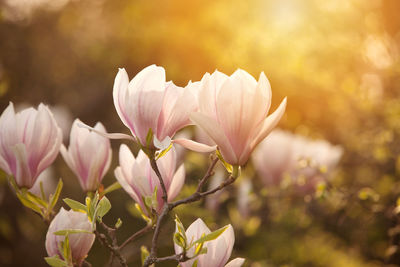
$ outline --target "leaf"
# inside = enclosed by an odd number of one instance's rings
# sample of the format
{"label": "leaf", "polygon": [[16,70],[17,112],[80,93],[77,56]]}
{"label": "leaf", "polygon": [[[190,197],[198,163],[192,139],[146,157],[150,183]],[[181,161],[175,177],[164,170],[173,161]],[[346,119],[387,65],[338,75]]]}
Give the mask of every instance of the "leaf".
{"label": "leaf", "polygon": [[182,223],[177,215],[176,214],[175,219],[176,225],[179,232],[180,233],[185,237],[186,240],[186,231]]}
{"label": "leaf", "polygon": [[27,199],[41,206],[46,209],[47,209],[48,205],[47,202],[38,196],[35,195],[28,191],[27,190],[26,195]]}
{"label": "leaf", "polygon": [[76,211],[82,211],[86,213],[87,213],[87,207],[83,204],[77,201],[73,200],[69,198],[64,198],[63,201],[72,209]]}
{"label": "leaf", "polygon": [[111,204],[109,200],[104,196],[99,202],[96,208],[96,215],[100,220],[101,222],[102,217],[108,213],[111,208]]}
{"label": "leaf", "polygon": [[51,195],[49,200],[50,204],[49,209],[52,210],[56,204],[58,200],[63,187],[63,184],[62,179],[59,179],[59,181],[56,188],[55,193],[52,195]]}
{"label": "leaf", "polygon": [[162,157],[171,149],[173,145],[172,142],[171,142],[169,146],[165,149],[163,150],[157,155],[156,160],[157,160]]}
{"label": "leaf", "polygon": [[16,194],[18,198],[24,206],[29,208],[40,214],[42,217],[43,215],[43,213],[41,209],[36,204],[29,200],[22,194],[18,192]]}
{"label": "leaf", "polygon": [[69,241],[69,239],[68,232],[65,236],[65,237],[64,241],[62,245],[63,249],[63,254],[64,260],[65,258],[67,262],[71,262],[72,260],[72,255],[70,246]]}
{"label": "leaf", "polygon": [[116,229],[120,228],[123,222],[122,221],[119,217],[116,223],[115,222],[115,227]]}
{"label": "leaf", "polygon": [[57,255],[50,257],[46,257],[44,258],[47,264],[48,264],[53,267],[64,267],[68,266],[67,262],[64,262],[66,261],[60,259],[58,255]]}
{"label": "leaf", "polygon": [[198,265],[198,259],[197,259],[193,262],[192,267],[197,267]]}
{"label": "leaf", "polygon": [[148,250],[145,246],[141,246],[141,257],[142,265],[143,265],[146,259],[150,254]]}
{"label": "leaf", "polygon": [[202,243],[198,243],[195,247],[195,251],[194,255],[197,255],[195,256],[199,255],[203,248],[204,242],[200,242]]}
{"label": "leaf", "polygon": [[151,147],[154,134],[153,133],[152,129],[150,128],[147,134],[146,139],[146,147]]}
{"label": "leaf", "polygon": [[220,236],[228,227],[229,226],[225,226],[211,233],[204,236],[203,236],[194,242],[195,243],[203,243],[205,242],[214,240]]}
{"label": "leaf", "polygon": [[109,193],[118,189],[122,188],[122,186],[118,183],[120,182],[115,182],[109,186],[105,189],[104,190],[101,194],[101,196],[103,196]]}
{"label": "leaf", "polygon": [[66,229],[64,230],[60,230],[53,233],[55,235],[66,236],[70,234],[77,234],[79,233],[94,234],[90,231],[79,229]]}
{"label": "leaf", "polygon": [[46,200],[46,198],[43,185],[43,181],[40,181],[39,185],[40,185],[41,198],[44,200],[45,198]]}
{"label": "leaf", "polygon": [[178,232],[175,232],[173,236],[173,239],[174,243],[181,247],[185,250],[186,250],[186,241],[184,237]]}
{"label": "leaf", "polygon": [[216,154],[219,159],[223,164],[228,172],[231,173],[233,172],[233,166],[225,161],[223,158],[221,153],[220,152],[218,148],[216,151]]}

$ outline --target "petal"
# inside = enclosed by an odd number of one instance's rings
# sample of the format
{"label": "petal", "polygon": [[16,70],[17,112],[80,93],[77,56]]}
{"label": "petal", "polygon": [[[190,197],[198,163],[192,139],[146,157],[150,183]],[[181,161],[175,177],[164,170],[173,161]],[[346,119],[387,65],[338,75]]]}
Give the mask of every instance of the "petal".
{"label": "petal", "polygon": [[287,98],[285,97],[284,99],[276,110],[265,119],[260,130],[257,134],[254,140],[250,146],[253,151],[254,147],[266,137],[278,123],[282,117],[284,115],[287,103]]}
{"label": "petal", "polygon": [[217,101],[216,103],[218,93],[222,85],[229,77],[222,72],[216,71],[211,75],[208,73],[205,74],[202,79],[199,94],[199,111],[207,115],[212,118],[216,118],[216,107]]}
{"label": "petal", "polygon": [[16,182],[19,187],[27,187],[28,189],[32,187],[35,181],[32,180],[32,178],[28,164],[28,158],[25,146],[24,144],[17,144],[13,147],[14,155],[15,153],[17,167],[15,177],[14,177]]}
{"label": "petal", "polygon": [[223,84],[217,98],[217,111],[218,119],[233,149],[238,156],[241,154],[250,138],[252,132],[266,116],[268,105],[265,93],[258,87],[256,82],[253,77],[244,71],[238,70]]}
{"label": "petal", "polygon": [[207,257],[204,260],[206,264],[203,266],[208,266],[223,267],[231,256],[231,254],[235,240],[234,233],[232,226],[228,225],[227,229],[216,239],[208,243],[207,249],[208,249]]}
{"label": "petal", "polygon": [[246,146],[245,150],[241,153],[238,164],[243,166],[247,161],[250,155],[257,145],[259,143],[269,134],[278,123],[285,112],[287,100],[285,98],[277,109],[262,122],[258,128],[254,130],[253,136]]}
{"label": "petal", "polygon": [[192,121],[204,130],[213,140],[218,146],[225,161],[231,164],[235,164],[238,160],[235,153],[234,153],[233,149],[220,125],[214,120],[207,116],[203,114],[198,112],[193,112],[191,116]]}
{"label": "petal", "polygon": [[114,105],[118,114],[124,125],[128,127],[135,136],[135,134],[132,119],[132,117],[129,111],[130,106],[126,104],[129,97],[128,84],[129,86],[129,78],[127,73],[124,68],[120,68],[114,82],[113,91],[113,97]]}
{"label": "petal", "polygon": [[128,88],[130,96],[130,104],[133,110],[132,115],[136,135],[142,144],[146,144],[146,137],[150,128],[152,129],[153,133],[157,133],[157,129],[158,119],[161,112],[166,83],[165,80],[165,70],[161,67],[159,67],[152,65],[139,72],[129,84]]}
{"label": "petal", "polygon": [[185,180],[185,169],[183,163],[178,169],[173,177],[172,181],[168,189],[168,201],[171,201],[178,195],[182,188]]}
{"label": "petal", "polygon": [[215,151],[217,147],[215,146],[211,146],[197,142],[195,142],[195,141],[183,138],[179,138],[181,139],[176,139],[172,142],[180,145],[188,149],[196,152],[205,153],[209,153]]}
{"label": "petal", "polygon": [[132,136],[120,133],[105,133],[100,131],[81,122],[77,124],[79,125],[77,126],[88,129],[106,138],[111,139],[124,139],[131,140],[136,142],[137,140],[133,137]]}
{"label": "petal", "polygon": [[117,167],[114,172],[115,176],[117,180],[125,191],[138,203],[140,204],[142,202],[138,195],[135,192],[127,181],[126,177],[123,174],[121,167]]}
{"label": "petal", "polygon": [[190,89],[178,87],[172,83],[167,86],[164,98],[163,107],[159,119],[158,124],[158,128],[157,137],[162,139],[167,136],[173,137],[177,131],[187,125],[191,122],[189,118],[190,113],[197,109],[197,103],[195,97],[192,93]]}
{"label": "petal", "polygon": [[238,267],[242,266],[245,261],[245,259],[243,258],[235,258],[235,259],[231,261],[227,264],[226,263],[225,267]]}

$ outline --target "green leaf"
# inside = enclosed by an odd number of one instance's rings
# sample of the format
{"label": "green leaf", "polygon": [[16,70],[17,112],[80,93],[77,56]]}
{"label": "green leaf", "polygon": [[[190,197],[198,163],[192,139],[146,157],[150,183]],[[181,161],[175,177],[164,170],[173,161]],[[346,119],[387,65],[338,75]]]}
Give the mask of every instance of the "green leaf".
{"label": "green leaf", "polygon": [[63,249],[63,254],[64,260],[65,258],[67,262],[72,262],[72,254],[69,242],[69,237],[66,233],[64,241],[62,245]]}
{"label": "green leaf", "polygon": [[40,181],[39,185],[40,185],[41,198],[44,200],[45,198],[46,200],[46,198],[43,185],[43,181]]}
{"label": "green leaf", "polygon": [[171,149],[173,145],[172,142],[171,142],[169,146],[165,149],[163,150],[157,155],[156,160],[157,160],[162,157]]}
{"label": "green leaf", "polygon": [[46,201],[28,191],[27,190],[26,195],[27,199],[39,205],[40,206],[41,206],[46,209],[48,205]]}
{"label": "green leaf", "polygon": [[228,172],[231,173],[233,172],[233,166],[225,161],[223,158],[221,153],[220,152],[218,148],[216,151],[216,154],[219,159],[223,164]]}
{"label": "green leaf", "polygon": [[146,259],[150,254],[148,250],[145,246],[141,246],[141,257],[142,265],[143,265]]}
{"label": "green leaf", "polygon": [[186,231],[182,223],[177,215],[176,214],[175,219],[176,225],[179,233],[181,233],[184,237],[186,240]]}
{"label": "green leaf", "polygon": [[147,134],[146,139],[146,147],[150,147],[152,146],[153,138],[154,135],[152,129],[150,128]]}
{"label": "green leaf", "polygon": [[185,250],[186,248],[186,241],[184,237],[178,232],[175,232],[173,236],[173,239],[174,243],[181,247]]}
{"label": "green leaf", "polygon": [[116,223],[115,222],[115,227],[116,229],[120,228],[123,222],[122,221],[119,217]]}
{"label": "green leaf", "polygon": [[76,211],[82,211],[86,213],[87,211],[87,207],[83,204],[77,201],[73,200],[69,198],[66,198],[62,200],[72,209]]}
{"label": "green leaf", "polygon": [[102,217],[108,213],[111,208],[111,204],[109,200],[104,196],[99,202],[96,208],[96,215],[100,220],[101,222]]}
{"label": "green leaf", "polygon": [[195,245],[195,251],[194,255],[197,255],[195,256],[199,255],[199,254],[202,250],[204,243],[205,242],[202,242]]}
{"label": "green leaf", "polygon": [[197,259],[193,262],[192,267],[197,267],[198,263],[198,259]]}
{"label": "green leaf", "polygon": [[70,234],[77,234],[79,233],[94,234],[90,231],[89,231],[81,229],[66,229],[64,230],[60,230],[53,233],[53,234],[62,236],[66,236]]}
{"label": "green leaf", "polygon": [[103,196],[111,192],[121,188],[122,186],[118,183],[120,182],[114,182],[114,183],[107,187],[101,194],[101,196]]}
{"label": "green leaf", "polygon": [[48,264],[53,267],[64,267],[68,266],[68,263],[63,260],[60,259],[58,255],[56,255],[52,257],[46,257],[44,258],[47,264]]}
{"label": "green leaf", "polygon": [[18,198],[24,206],[25,206],[33,210],[38,213],[42,216],[43,216],[43,213],[40,207],[39,207],[34,203],[26,198],[26,196],[21,193],[17,192],[16,194]]}
{"label": "green leaf", "polygon": [[60,178],[58,183],[54,194],[50,196],[49,203],[50,201],[50,205],[49,209],[52,210],[55,206],[58,200],[62,190],[63,186],[62,178],[61,180]]}
{"label": "green leaf", "polygon": [[228,226],[225,226],[211,233],[204,236],[203,236],[194,242],[195,243],[203,243],[209,241],[215,240],[217,238],[226,230]]}

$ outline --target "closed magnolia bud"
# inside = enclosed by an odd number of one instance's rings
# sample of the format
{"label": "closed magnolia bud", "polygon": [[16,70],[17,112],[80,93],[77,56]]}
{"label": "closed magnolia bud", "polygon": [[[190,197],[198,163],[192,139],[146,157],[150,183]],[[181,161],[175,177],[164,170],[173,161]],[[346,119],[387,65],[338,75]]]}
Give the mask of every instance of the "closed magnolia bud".
{"label": "closed magnolia bud", "polygon": [[[189,114],[197,108],[196,99],[190,87],[184,88],[177,86],[171,82],[166,82],[165,71],[162,67],[152,65],[147,67],[140,72],[130,81],[125,69],[120,69],[115,79],[113,91],[114,104],[119,116],[124,124],[131,130],[131,132],[142,145],[146,146],[146,138],[150,129],[158,140],[162,141],[167,137],[172,138],[177,131],[190,123]],[[154,146],[151,142],[150,146]]]}
{"label": "closed magnolia bud", "polygon": [[0,168],[4,170],[8,175],[13,175],[16,183],[20,187],[31,188],[42,171],[52,164],[58,154],[62,139],[62,133],[49,109],[45,105],[40,104],[37,110],[33,108],[27,108],[15,114],[13,103],[10,102],[9,106],[5,109],[0,118]]}
{"label": "closed magnolia bud", "polygon": [[[46,237],[46,248],[47,252],[50,257],[57,255],[62,259],[64,259],[62,254],[60,242],[65,241],[65,236],[61,235],[55,235],[54,232],[65,230],[82,230],[92,232],[92,225],[89,220],[86,213],[79,212],[71,210],[67,211],[63,208],[61,208],[58,214],[54,218],[50,224]],[[95,239],[95,235],[91,233],[82,232],[84,233],[71,233],[68,235],[72,258],[74,264],[79,265],[86,257]]]}
{"label": "closed magnolia bud", "polygon": [[191,114],[191,120],[205,131],[218,147],[225,161],[233,165],[244,165],[247,161],[251,153],[254,149],[271,131],[277,124],[285,112],[286,104],[286,97],[282,102],[278,108],[271,115],[267,116],[271,103],[271,90],[270,85],[264,73],[261,73],[258,83],[249,73],[239,69],[233,74],[230,77],[222,73],[217,71],[212,74],[205,74],[200,84],[199,93],[199,111]]}
{"label": "closed magnolia bud", "polygon": [[[115,169],[115,175],[117,179],[126,192],[138,203],[143,211],[146,212],[146,207],[143,198],[152,196],[157,186],[157,212],[161,211],[164,204],[162,197],[163,194],[159,179],[152,168],[149,159],[141,149],[136,158],[133,155],[127,146],[123,144],[120,148],[119,158],[120,166]],[[157,164],[168,194],[168,201],[173,200],[179,193],[184,183],[185,177],[185,171],[183,163],[176,171],[176,152],[173,146],[164,156],[157,160]]]}
{"label": "closed magnolia bud", "polygon": [[[214,240],[205,242],[203,247],[207,248],[207,253],[199,255],[193,259],[180,263],[181,267],[191,267],[194,261],[198,260],[197,267],[240,267],[244,262],[244,258],[237,258],[233,260],[226,264],[229,259],[230,258],[235,240],[234,232],[232,226],[228,225],[224,232]],[[186,233],[187,240],[193,242],[202,237],[203,233],[206,235],[212,233],[209,229],[200,218],[194,222],[187,228]],[[193,247],[187,251],[187,257],[193,257],[195,248]],[[175,253],[178,254],[182,252],[182,248],[175,243]]]}
{"label": "closed magnolia bud", "polygon": [[[109,139],[102,136],[95,132],[93,132],[86,128],[83,128],[78,125],[83,123],[78,119],[76,119],[73,124],[70,136],[70,142],[68,150],[62,144],[60,151],[66,162],[77,177],[83,190],[86,191],[96,191],[109,168],[112,156],[112,152]],[[107,133],[104,127],[101,123],[97,123],[94,128],[97,132]]]}

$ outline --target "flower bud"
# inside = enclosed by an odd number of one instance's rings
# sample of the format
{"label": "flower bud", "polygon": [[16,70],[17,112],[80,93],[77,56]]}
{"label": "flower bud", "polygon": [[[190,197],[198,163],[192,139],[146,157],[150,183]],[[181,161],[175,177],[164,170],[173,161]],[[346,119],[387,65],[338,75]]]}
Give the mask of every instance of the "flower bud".
{"label": "flower bud", "polygon": [[[54,232],[65,230],[83,230],[92,232],[92,225],[89,220],[86,213],[79,212],[71,210],[67,211],[63,208],[61,208],[58,214],[54,218],[50,224],[46,237],[46,249],[49,257],[57,255],[64,260],[62,251],[60,251],[60,242],[65,241],[65,236],[61,235],[55,235]],[[92,233],[71,233],[68,235],[73,263],[79,265],[86,257],[95,239],[95,235]]]}
{"label": "flower bud", "polygon": [[[210,241],[204,243],[203,247],[207,248],[207,253],[199,255],[193,259],[180,263],[181,267],[191,267],[194,261],[198,260],[197,266],[200,267],[240,267],[244,262],[244,258],[237,258],[233,260],[226,264],[231,255],[233,247],[235,240],[233,228],[231,225],[228,225],[224,232],[214,240]],[[203,233],[206,235],[212,233],[209,229],[200,218],[194,222],[187,228],[186,233],[187,240],[193,242],[202,237]],[[193,247],[187,251],[187,257],[193,257],[195,248]],[[182,252],[182,248],[175,243],[175,253],[178,254]]]}
{"label": "flower bud", "polygon": [[[70,143],[68,149],[62,144],[60,151],[64,159],[70,168],[76,175],[83,190],[86,191],[96,191],[109,168],[112,156],[112,152],[109,139],[78,125],[82,123],[79,119],[76,119],[73,124],[70,136]],[[94,128],[99,132],[107,133],[104,127],[101,123],[97,123]]]}
{"label": "flower bud", "polygon": [[27,108],[15,114],[13,103],[10,102],[9,106],[5,109],[0,118],[0,168],[4,170],[8,175],[13,175],[16,183],[20,187],[31,188],[42,171],[52,164],[58,154],[62,139],[62,133],[49,109],[45,105],[40,104],[37,110],[33,108]]}
{"label": "flower bud", "polygon": [[[160,212],[164,204],[162,197],[163,194],[159,179],[152,168],[149,159],[141,149],[136,158],[133,155],[127,146],[123,144],[120,148],[119,156],[120,166],[115,169],[115,175],[117,179],[126,192],[139,204],[144,213],[146,211],[146,207],[143,198],[152,196],[157,186],[157,204],[156,211]],[[176,152],[173,146],[164,156],[157,160],[157,165],[166,188],[168,196],[168,201],[173,200],[179,193],[183,185],[185,178],[185,171],[183,163],[176,171]]]}

